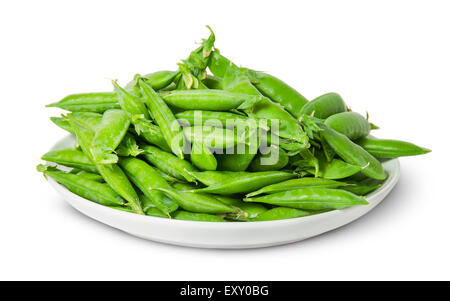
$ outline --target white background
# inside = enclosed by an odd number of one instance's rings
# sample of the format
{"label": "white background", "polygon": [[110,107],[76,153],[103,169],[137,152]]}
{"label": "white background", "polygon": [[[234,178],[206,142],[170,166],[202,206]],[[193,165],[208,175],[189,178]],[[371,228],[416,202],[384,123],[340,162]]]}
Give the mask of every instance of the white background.
{"label": "white background", "polygon": [[[448,1],[173,1],[43,1],[3,1],[0,5],[1,159],[0,280],[288,280],[396,280],[449,279],[450,255],[449,141],[450,23]],[[241,251],[207,250],[171,246],[138,239],[85,217],[67,205],[35,169],[40,156],[65,134],[47,119],[62,112],[44,106],[71,93],[111,90],[110,78],[124,85],[134,74],[176,68],[176,62],[186,57],[201,39],[208,36],[205,24],[211,25],[217,36],[216,47],[238,64],[270,72],[295,87],[310,99],[329,91],[338,91],[355,111],[370,112],[371,120],[382,128],[375,133],[379,137],[404,139],[430,148],[434,151],[426,156],[402,159],[401,179],[389,197],[371,213],[350,225],[309,240],[285,246]]]}

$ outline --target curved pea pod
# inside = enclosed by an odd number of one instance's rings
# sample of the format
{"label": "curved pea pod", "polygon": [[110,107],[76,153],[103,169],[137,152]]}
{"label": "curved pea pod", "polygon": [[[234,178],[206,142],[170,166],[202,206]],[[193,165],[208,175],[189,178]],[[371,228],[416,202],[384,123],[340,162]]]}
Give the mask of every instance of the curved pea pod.
{"label": "curved pea pod", "polygon": [[[104,183],[104,180],[102,176],[96,173],[92,173],[84,171],[80,171],[75,174],[77,175],[90,180],[102,183]],[[72,171],[71,172],[72,174]]]}
{"label": "curved pea pod", "polygon": [[231,128],[235,127],[239,125],[243,125],[249,122],[249,118],[245,116],[229,112],[210,111],[192,110],[188,110],[182,112],[176,113],[175,116],[182,125],[184,126],[205,125],[210,126]]}
{"label": "curved pea pod", "polygon": [[341,189],[319,188],[302,188],[299,189],[276,193],[260,197],[248,198],[244,198],[244,201],[251,202],[264,203],[273,205],[300,209],[311,210],[334,209],[341,209],[355,205],[365,205],[369,203],[363,198]]}
{"label": "curved pea pod", "polygon": [[347,163],[358,166],[362,168],[361,172],[368,177],[380,180],[384,180],[387,176],[381,163],[374,157],[360,146],[352,142],[350,139],[325,125],[323,123],[321,126],[323,130],[321,134],[334,151]]}
{"label": "curved pea pod", "polygon": [[296,118],[300,117],[302,108],[308,101],[307,99],[293,88],[281,80],[271,75],[261,72],[253,71],[255,70],[246,69],[250,80],[263,95],[269,98],[273,101],[280,104],[284,108]]}
{"label": "curved pea pod", "polygon": [[143,118],[136,118],[133,122],[135,131],[138,136],[143,138],[147,142],[159,147],[163,150],[167,152],[171,152],[171,149],[167,143],[161,131],[160,127],[154,124],[150,120]]}
{"label": "curved pea pod", "polygon": [[148,119],[150,117],[147,109],[144,103],[135,96],[131,94],[117,84],[117,79],[112,82],[115,91],[118,96],[118,102],[122,110],[127,113],[132,121],[134,116],[138,115]]}
{"label": "curved pea pod", "polygon": [[235,178],[237,176],[245,175],[249,175],[251,173],[247,172],[243,172],[223,171],[196,171],[198,172],[193,171],[188,173],[191,175],[197,180],[203,184],[207,186],[209,186],[223,182],[227,180]]}
{"label": "curved pea pod", "polygon": [[91,150],[91,146],[95,133],[95,132],[79,123],[73,115],[68,114],[67,118],[77,137],[79,143],[83,151],[95,166],[100,174],[108,185],[129,203],[126,204],[131,207],[137,214],[144,214],[141,207],[139,197],[125,174],[117,164],[101,164],[95,163]]}
{"label": "curved pea pod", "polygon": [[250,220],[253,221],[269,221],[286,219],[297,218],[311,215],[316,214],[314,211],[306,211],[293,208],[283,207],[276,207],[265,212]]}
{"label": "curved pea pod", "polygon": [[356,143],[362,147],[371,154],[376,157],[381,158],[395,158],[403,156],[412,156],[424,154],[431,152],[431,150],[424,148],[408,142],[397,140],[379,139],[365,138],[361,138]]}
{"label": "curved pea pod", "polygon": [[352,140],[367,136],[370,132],[371,126],[367,119],[361,115],[355,112],[342,112],[329,116],[324,122],[325,124],[336,131],[346,136]]}
{"label": "curved pea pod", "polygon": [[345,103],[339,94],[335,93],[327,93],[316,98],[304,105],[299,115],[309,115],[313,114],[315,118],[325,119],[330,116],[338,113],[348,111]]}
{"label": "curved pea pod", "polygon": [[223,213],[235,212],[237,210],[221,202],[212,196],[207,194],[200,194],[189,192],[184,191],[176,190],[172,188],[155,188],[155,189],[163,192],[173,199],[179,206],[185,210],[198,213],[222,214]]}
{"label": "curved pea pod", "polygon": [[240,199],[233,198],[227,196],[215,195],[214,197],[223,203],[233,207],[239,208],[241,211],[233,213],[229,213],[225,215],[225,218],[233,220],[247,221],[260,215],[268,210],[265,206],[255,203],[248,203],[244,202]]}
{"label": "curved pea pod", "polygon": [[198,89],[196,90],[178,90],[167,92],[160,94],[163,99],[170,105],[185,110],[199,110],[222,111],[227,111],[235,109],[239,109],[243,110],[252,108],[257,103],[262,100],[262,96],[239,93],[235,93],[223,90],[203,89]]}
{"label": "curved pea pod", "polygon": [[[136,158],[123,158],[120,159],[119,164],[123,169],[128,177],[146,196],[152,200],[156,207],[165,213],[168,214],[178,209],[178,205],[173,200],[169,198],[163,193],[154,189],[160,187],[170,189],[169,184],[161,177],[157,171],[145,162]],[[143,207],[144,212],[148,208],[144,202]]]}
{"label": "curved pea pod", "polygon": [[292,179],[278,183],[266,186],[256,191],[250,193],[245,196],[252,197],[261,194],[271,194],[285,191],[294,190],[301,188],[319,187],[324,188],[336,188],[341,186],[345,186],[348,184],[346,183],[327,179],[319,178],[306,177],[304,178]]}
{"label": "curved pea pod", "polygon": [[[319,171],[318,176],[325,179],[341,179],[349,177],[356,174],[362,170],[362,167],[360,166],[347,163],[339,159],[332,159],[332,161],[328,162],[325,160],[319,160]],[[314,170],[308,170],[310,173],[314,174]]]}
{"label": "curved pea pod", "polygon": [[222,78],[210,75],[207,75],[206,78],[203,79],[203,83],[210,89],[222,89]]}
{"label": "curved pea pod", "polygon": [[98,92],[96,93],[92,93],[74,94],[67,96],[58,102],[47,105],[45,107],[55,107],[63,109],[68,111],[75,112],[91,112],[102,113],[107,110],[112,109],[119,109],[118,99],[116,94],[112,92]]}
{"label": "curved pea pod", "polygon": [[73,134],[74,133],[73,130],[68,122],[68,121],[61,117],[50,117],[50,120],[56,125],[62,129],[67,131],[68,132]]}
{"label": "curved pea pod", "polygon": [[279,170],[285,167],[289,162],[289,158],[287,154],[284,150],[279,147],[275,145],[271,145],[264,150],[261,150],[261,153],[258,153],[249,166],[249,171],[266,171]]}
{"label": "curved pea pod", "polygon": [[150,111],[152,116],[160,128],[163,135],[167,143],[170,147],[172,151],[175,155],[181,159],[185,158],[184,157],[183,152],[184,138],[182,129],[172,112],[167,105],[153,89],[144,80],[140,79],[139,82],[145,102]]}
{"label": "curved pea pod", "polygon": [[76,168],[90,172],[97,173],[97,169],[95,166],[86,155],[82,151],[75,149],[62,149],[48,152],[41,157],[42,160],[59,164],[70,167]]}
{"label": "curved pea pod", "polygon": [[198,143],[202,145],[207,146],[211,148],[228,148],[233,146],[239,143],[245,143],[245,133],[236,133],[235,131],[223,128],[219,128],[210,126],[194,126],[190,127],[185,127],[183,130],[184,134],[188,140],[192,143]]}
{"label": "curved pea pod", "polygon": [[190,157],[192,164],[201,170],[208,170],[212,171],[217,169],[217,161],[216,159],[209,148],[199,143],[195,142],[194,142],[192,146],[192,151]]}
{"label": "curved pea pod", "polygon": [[204,213],[197,213],[180,210],[175,212],[172,216],[174,219],[181,220],[197,221],[204,222],[224,222],[226,221],[222,218],[216,215]]}
{"label": "curved pea pod", "polygon": [[39,165],[38,170],[44,173],[45,176],[53,178],[56,182],[60,183],[72,192],[82,197],[103,205],[120,205],[124,204],[124,200],[113,190],[106,184],[95,181],[76,174],[68,173],[63,172],[51,167]]}
{"label": "curved pea pod", "polygon": [[193,192],[222,194],[227,195],[239,193],[248,193],[256,190],[267,185],[276,183],[290,179],[295,177],[295,175],[291,173],[280,171],[268,171],[266,172],[255,172],[241,175],[225,181],[221,183],[215,184],[205,188],[195,190]]}
{"label": "curved pea pod", "polygon": [[125,86],[125,90],[132,93],[138,97],[142,96],[138,83],[138,79],[141,78],[149,85],[155,90],[159,90],[165,88],[171,84],[180,73],[176,71],[170,71],[162,70],[164,71],[159,71],[141,76],[139,74],[135,75],[133,79]]}
{"label": "curved pea pod", "polygon": [[104,113],[100,124],[95,131],[94,137],[91,143],[91,151],[94,161],[101,164],[109,164],[118,162],[118,157],[114,152],[126,134],[130,124],[130,117],[122,110],[115,110],[109,110]]}
{"label": "curved pea pod", "polygon": [[140,148],[145,151],[141,154],[144,159],[153,165],[167,174],[178,179],[182,180],[186,180],[194,183],[195,179],[190,173],[198,170],[187,161],[181,159],[175,156],[171,153],[166,152],[154,146],[147,145]]}

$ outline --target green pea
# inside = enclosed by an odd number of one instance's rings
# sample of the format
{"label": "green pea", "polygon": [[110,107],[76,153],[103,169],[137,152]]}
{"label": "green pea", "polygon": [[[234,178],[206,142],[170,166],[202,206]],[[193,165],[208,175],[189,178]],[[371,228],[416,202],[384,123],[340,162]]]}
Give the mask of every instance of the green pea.
{"label": "green pea", "polygon": [[371,128],[370,124],[366,118],[359,114],[355,112],[342,112],[330,116],[326,119],[324,123],[331,128],[340,133],[343,134],[352,140],[367,136],[370,132]]}
{"label": "green pea", "polygon": [[397,140],[379,139],[363,138],[355,142],[361,146],[367,151],[374,156],[380,158],[395,158],[405,156],[412,156],[424,154],[431,152],[431,150],[424,148],[408,142]]}
{"label": "green pea", "polygon": [[55,107],[63,109],[68,111],[75,112],[90,112],[101,113],[110,109],[119,109],[118,99],[116,94],[112,92],[100,92],[96,93],[92,93],[74,94],[67,96],[58,102],[47,105],[46,107]]}
{"label": "green pea", "polygon": [[173,218],[179,220],[199,221],[204,222],[224,222],[226,221],[222,218],[216,215],[209,214],[203,213],[197,213],[179,210],[172,215]]}
{"label": "green pea", "polygon": [[139,82],[145,102],[150,111],[152,116],[160,128],[163,135],[167,143],[171,148],[173,153],[181,159],[184,159],[183,151],[184,139],[182,129],[172,112],[166,104],[154,90],[142,79],[140,79]]}
{"label": "green pea", "polygon": [[340,157],[346,162],[350,164],[358,166],[362,168],[361,172],[367,176],[375,179],[384,180],[387,176],[380,162],[360,146],[354,143],[348,138],[344,135],[339,133],[325,125],[321,125],[323,131],[321,132],[323,136],[327,142]]}
{"label": "green pea", "polygon": [[117,84],[117,81],[112,81],[113,86],[115,91],[118,96],[118,102],[122,110],[127,113],[133,122],[134,116],[142,116],[148,119],[149,117],[149,113],[144,103],[135,96],[131,94]]}
{"label": "green pea", "polygon": [[347,185],[346,183],[322,178],[318,178],[304,177],[306,178],[293,179],[274,184],[266,186],[256,191],[250,193],[245,196],[252,197],[261,194],[271,194],[285,191],[294,190],[301,188],[311,187],[334,188]]}
{"label": "green pea", "polygon": [[341,209],[355,205],[364,205],[369,203],[361,197],[340,189],[320,188],[301,188],[299,189],[276,193],[260,197],[248,198],[244,198],[244,201],[262,203],[299,209],[313,210],[332,209]]}
{"label": "green pea", "polygon": [[72,192],[84,198],[103,205],[120,205],[124,204],[124,200],[113,190],[106,184],[95,181],[79,175],[63,172],[51,167],[39,165],[37,169],[45,174],[43,175],[50,177],[67,188]]}
{"label": "green pea", "polygon": [[130,117],[122,110],[113,109],[115,110],[109,110],[104,113],[100,124],[97,128],[91,144],[91,150],[93,158],[97,163],[106,164],[116,163],[118,161],[118,157],[114,152],[126,134],[130,124]]}
{"label": "green pea", "polygon": [[[119,164],[123,169],[129,178],[147,197],[151,199],[158,209],[167,214],[168,214],[178,209],[178,205],[160,191],[154,189],[160,187],[167,189],[171,189],[169,185],[150,165],[139,159],[135,158],[126,158],[124,157],[120,159]],[[148,208],[144,202],[143,209],[144,211]]]}
{"label": "green pea", "polygon": [[93,173],[97,172],[97,168],[95,166],[83,152],[79,150],[73,149],[62,149],[48,152],[41,157],[42,160],[70,167],[77,168]]}
{"label": "green pea", "polygon": [[243,172],[223,171],[203,171],[197,172],[193,171],[188,173],[191,175],[197,180],[207,186],[209,186],[220,183],[224,182],[224,181],[232,179],[238,176],[244,175],[248,175],[251,173],[247,172]]}
{"label": "green pea", "polygon": [[301,115],[306,114],[304,115],[308,115],[315,114],[313,116],[321,119],[325,119],[330,116],[338,113],[348,111],[345,103],[342,99],[340,95],[336,93],[328,93],[318,97],[304,105],[301,111]]}
{"label": "green pea", "polygon": [[247,73],[251,81],[262,94],[270,99],[275,102],[278,103],[296,118],[300,117],[302,108],[308,101],[307,99],[293,88],[285,83],[281,80],[271,75],[265,73],[247,69]]}
{"label": "green pea", "polygon": [[264,186],[280,182],[295,177],[292,173],[280,171],[268,171],[266,172],[255,172],[238,176],[220,183],[212,185],[208,187],[195,190],[195,192],[204,192],[211,193],[228,195],[238,193],[248,193],[256,190]]}
{"label": "green pea", "polygon": [[314,211],[306,211],[292,208],[284,207],[276,207],[265,212],[252,219],[252,221],[267,221],[278,220],[295,218],[307,216],[314,214],[315,214]]}
{"label": "green pea", "polygon": [[196,171],[198,170],[194,167],[187,161],[179,158],[154,146],[147,145],[140,148],[145,151],[141,155],[144,159],[153,165],[167,174],[171,176],[181,180],[185,180],[191,182],[195,181],[195,178],[188,173]]}

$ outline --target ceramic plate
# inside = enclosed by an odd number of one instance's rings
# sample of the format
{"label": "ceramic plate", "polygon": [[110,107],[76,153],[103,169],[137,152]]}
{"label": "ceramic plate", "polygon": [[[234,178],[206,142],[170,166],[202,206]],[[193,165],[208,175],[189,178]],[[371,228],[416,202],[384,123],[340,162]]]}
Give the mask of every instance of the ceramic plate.
{"label": "ceramic plate", "polygon": [[[176,220],[139,215],[109,208],[95,203],[76,195],[50,178],[49,182],[71,206],[88,216],[105,224],[141,238],[170,244],[203,248],[215,248],[232,249],[265,247],[285,244],[303,240],[337,228],[349,223],[363,216],[380,203],[389,193],[398,181],[400,173],[399,161],[395,159],[382,163],[389,175],[384,184],[378,189],[367,196],[368,205],[352,207],[311,216],[278,221],[218,223],[210,222],[200,222]],[[51,150],[73,147],[75,140],[74,136],[68,136],[57,143]]]}

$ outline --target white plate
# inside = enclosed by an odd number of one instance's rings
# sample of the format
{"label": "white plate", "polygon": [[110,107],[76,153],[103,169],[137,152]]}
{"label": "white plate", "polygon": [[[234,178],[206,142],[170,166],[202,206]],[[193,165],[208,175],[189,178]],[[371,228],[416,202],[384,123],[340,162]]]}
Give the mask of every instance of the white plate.
{"label": "white plate", "polygon": [[[367,196],[368,205],[352,207],[311,216],[277,221],[251,222],[235,222],[223,223],[186,221],[144,216],[113,209],[100,205],[78,196],[50,178],[49,182],[63,197],[73,207],[88,216],[110,226],[124,231],[141,238],[171,244],[203,248],[217,248],[232,249],[265,247],[285,244],[303,240],[337,228],[351,222],[367,213],[380,203],[388,194],[398,181],[400,173],[399,161],[395,159],[382,163],[389,175],[384,184],[378,189]],[[72,147],[75,140],[73,136],[68,136],[57,143],[51,150]]]}

